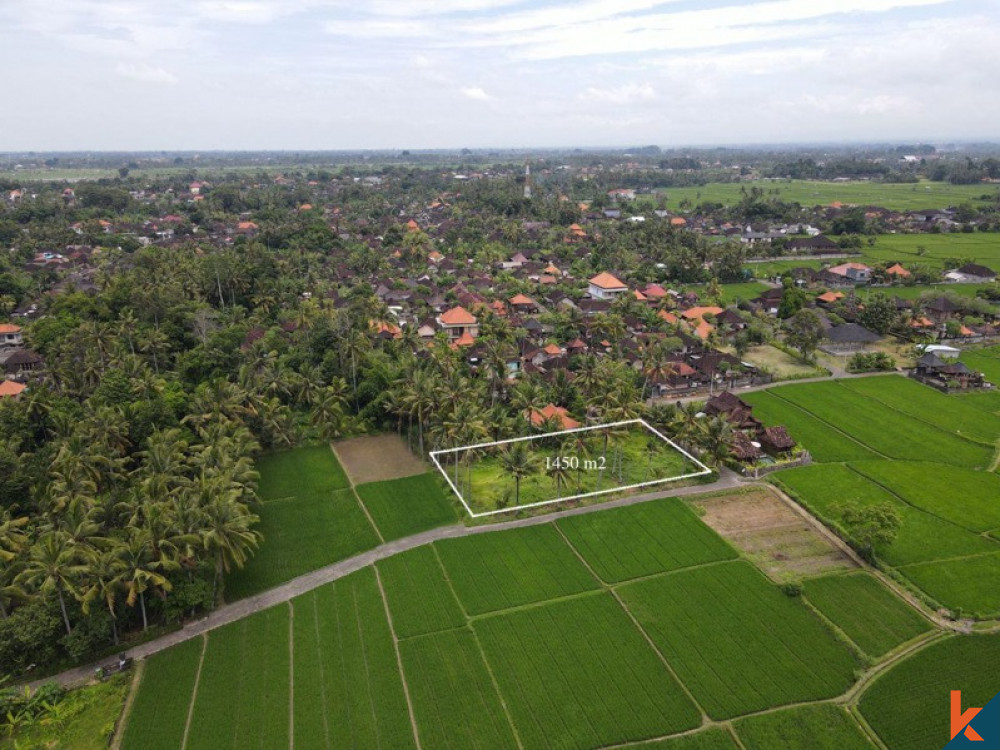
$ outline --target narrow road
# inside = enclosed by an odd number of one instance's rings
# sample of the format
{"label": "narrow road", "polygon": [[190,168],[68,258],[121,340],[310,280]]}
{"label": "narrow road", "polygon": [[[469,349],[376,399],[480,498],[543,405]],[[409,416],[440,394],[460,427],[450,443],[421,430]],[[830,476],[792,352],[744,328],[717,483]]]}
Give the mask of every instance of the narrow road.
{"label": "narrow road", "polygon": [[[740,479],[736,472],[722,468],[719,479],[711,483],[663,490],[625,497],[598,504],[557,511],[538,516],[478,526],[453,525],[441,527],[400,539],[384,543],[370,550],[298,577],[267,591],[220,607],[201,619],[190,622],[180,629],[127,650],[126,655],[134,659],[141,659],[278,604],[285,603],[298,596],[344,577],[378,561],[434,541],[544,524],[560,518],[591,513],[613,508],[628,506],[666,497],[677,497],[725,491],[755,484]],[[99,662],[75,668],[28,684],[33,690],[43,683],[55,682],[67,688],[78,686],[90,680],[99,666],[115,660],[106,658]]]}

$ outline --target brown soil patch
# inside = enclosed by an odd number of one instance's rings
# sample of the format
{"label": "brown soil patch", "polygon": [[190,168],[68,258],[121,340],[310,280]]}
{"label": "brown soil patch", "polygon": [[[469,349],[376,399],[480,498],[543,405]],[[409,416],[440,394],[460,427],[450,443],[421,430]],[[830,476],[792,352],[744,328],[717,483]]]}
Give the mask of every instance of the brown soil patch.
{"label": "brown soil patch", "polygon": [[405,441],[393,434],[379,435],[353,438],[333,443],[332,447],[352,483],[356,485],[369,482],[389,480],[421,474],[428,471],[428,467],[415,456],[408,448]]}
{"label": "brown soil patch", "polygon": [[762,489],[749,493],[720,496],[694,501],[694,505],[704,511],[703,521],[739,549],[771,578],[778,582],[822,574],[856,566],[853,560],[826,537],[810,522],[770,491]]}

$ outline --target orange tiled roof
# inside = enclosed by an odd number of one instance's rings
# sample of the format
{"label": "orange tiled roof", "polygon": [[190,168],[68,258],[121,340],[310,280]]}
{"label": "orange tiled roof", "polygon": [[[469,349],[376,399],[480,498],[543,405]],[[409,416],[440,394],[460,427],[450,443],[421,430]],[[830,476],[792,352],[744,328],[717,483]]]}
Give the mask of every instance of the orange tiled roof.
{"label": "orange tiled roof", "polygon": [[589,280],[589,283],[603,289],[617,289],[626,288],[625,284],[611,274],[606,272],[602,272]]}
{"label": "orange tiled roof", "polygon": [[704,315],[709,314],[718,315],[724,312],[722,308],[715,306],[695,306],[683,311],[682,312],[683,317],[689,320],[701,319]]}
{"label": "orange tiled roof", "polygon": [[897,275],[903,277],[908,277],[912,275],[911,272],[906,269],[898,263],[886,269],[886,274]]}
{"label": "orange tiled roof", "polygon": [[534,305],[536,304],[534,300],[527,296],[520,293],[509,299],[510,304],[515,305]]}
{"label": "orange tiled roof", "polygon": [[457,306],[444,312],[440,317],[441,323],[454,326],[463,325],[474,325],[478,322],[475,316],[474,316],[463,307]]}
{"label": "orange tiled roof", "polygon": [[0,384],[0,397],[15,397],[25,390],[25,386],[10,380],[3,380]]}
{"label": "orange tiled roof", "polygon": [[0,334],[12,334],[20,332],[22,330],[21,327],[13,324],[0,324]]}
{"label": "orange tiled roof", "polygon": [[537,426],[542,424],[551,419],[556,419],[561,425],[562,429],[574,429],[580,427],[580,423],[568,416],[568,412],[566,408],[556,406],[550,403],[541,410],[535,409],[531,409],[530,418],[532,424]]}

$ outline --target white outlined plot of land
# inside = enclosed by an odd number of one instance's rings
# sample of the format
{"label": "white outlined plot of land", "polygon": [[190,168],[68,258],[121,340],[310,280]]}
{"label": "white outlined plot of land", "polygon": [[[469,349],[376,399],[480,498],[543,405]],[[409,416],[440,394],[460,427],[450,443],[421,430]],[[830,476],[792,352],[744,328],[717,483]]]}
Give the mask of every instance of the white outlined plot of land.
{"label": "white outlined plot of land", "polygon": [[663,484],[708,475],[712,471],[703,463],[641,419],[636,419],[434,451],[430,457],[471,517],[475,518]]}

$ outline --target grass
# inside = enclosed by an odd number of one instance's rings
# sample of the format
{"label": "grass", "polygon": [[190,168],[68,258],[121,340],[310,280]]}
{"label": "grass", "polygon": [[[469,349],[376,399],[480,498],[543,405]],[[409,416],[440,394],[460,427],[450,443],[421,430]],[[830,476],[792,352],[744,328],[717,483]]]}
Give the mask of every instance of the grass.
{"label": "grass", "polygon": [[288,746],[290,693],[289,612],[287,605],[278,605],[215,631],[210,635],[193,712],[187,747],[191,750],[230,748]]}
{"label": "grass", "polygon": [[772,373],[776,380],[784,380],[811,377],[822,377],[828,375],[827,371],[810,364],[805,364],[799,359],[771,345],[763,345],[750,348],[744,356],[743,360]]}
{"label": "grass", "polygon": [[318,492],[287,499],[265,502],[258,512],[261,519],[258,529],[265,537],[259,549],[242,570],[235,571],[226,579],[226,599],[231,601],[249,596],[376,546],[380,542],[351,489]]}
{"label": "grass", "polygon": [[943,748],[949,741],[949,698],[951,690],[961,690],[963,707],[983,707],[1000,689],[1000,674],[995,666],[1000,663],[1000,635],[976,635],[972,636],[955,636],[933,644],[897,665],[875,680],[862,695],[859,704],[860,712],[886,745],[894,750],[920,750]]}
{"label": "grass", "polygon": [[472,632],[464,629],[441,632],[400,642],[399,647],[423,747],[490,750],[517,747],[514,735]]}
{"label": "grass", "polygon": [[428,545],[388,558],[377,563],[397,637],[402,638],[465,626],[466,619],[447,581],[434,549]]}
{"label": "grass", "polygon": [[986,618],[1000,615],[1000,588],[997,584],[1000,579],[1000,552],[954,559],[909,565],[901,569],[902,573],[913,581],[928,594],[952,609],[960,609],[964,615],[972,615]]}
{"label": "grass", "polygon": [[314,494],[349,487],[350,483],[338,460],[327,444],[299,447],[294,449],[266,454],[256,461],[256,468],[260,475],[259,494],[264,501]]}
{"label": "grass", "polygon": [[29,748],[70,748],[74,750],[105,750],[128,693],[131,675],[125,674],[116,676],[106,681],[71,691],[59,702],[50,716],[57,716],[59,721],[47,724],[36,724],[0,739],[0,750],[23,750]]}
{"label": "grass", "polygon": [[773,750],[778,747],[787,750],[869,750],[875,747],[843,707],[829,704],[803,706],[746,718],[734,722],[734,729],[746,750]]}
{"label": "grass", "polygon": [[408,748],[415,744],[392,638],[382,601],[372,569],[368,568],[294,599],[294,740],[297,747],[367,747]]}
{"label": "grass", "polygon": [[648,645],[610,594],[598,594],[477,620],[474,626],[508,705],[524,747],[587,748],[663,735],[694,728],[701,723],[700,714],[662,663],[657,660]]}
{"label": "grass", "polygon": [[985,413],[974,405],[948,395],[910,379],[894,376],[862,378],[842,381],[842,385],[851,391],[879,402],[892,409],[932,425],[958,437],[992,446],[1000,436],[1000,422],[995,415]]}
{"label": "grass", "polygon": [[[881,262],[897,261],[905,264],[920,263],[943,269],[947,258],[971,258],[975,262],[996,269],[1000,264],[1000,244],[996,233],[961,233],[933,234],[878,234],[875,246],[862,249],[866,258]],[[980,185],[980,194],[987,192],[996,193],[996,188],[986,189]],[[926,250],[920,255],[920,247]]]}
{"label": "grass", "polygon": [[882,585],[869,573],[838,575],[812,579],[805,583],[805,595],[808,601],[845,633],[864,652],[877,660],[902,644],[930,630],[931,624]]}
{"label": "grass", "polygon": [[839,526],[848,505],[868,506],[888,502],[898,511],[902,522],[895,540],[887,547],[876,547],[876,554],[890,564],[897,566],[990,551],[997,548],[995,544],[964,529],[907,504],[880,486],[846,466],[833,464],[808,466],[781,472],[775,481],[788,488],[815,513],[825,520]]}
{"label": "grass", "polygon": [[182,643],[175,647],[151,656],[145,665],[142,680],[132,706],[123,735],[122,749],[127,750],[176,750],[181,747],[183,735],[203,645],[202,639],[198,638]]}
{"label": "grass", "polygon": [[746,562],[728,562],[647,579],[621,586],[618,593],[711,719],[723,719],[784,704],[832,697],[843,692],[854,680],[855,658],[802,602],[784,595]]}
{"label": "grass", "polygon": [[939,462],[974,468],[985,468],[994,454],[991,448],[962,439],[928,423],[887,408],[876,400],[865,397],[836,382],[802,384],[773,390],[773,394],[807,411],[828,424],[836,427],[885,456],[907,460],[925,460],[929,453]]}
{"label": "grass", "polygon": [[636,505],[561,519],[556,524],[603,582],[614,583],[675,569],[737,557],[735,550],[700,521],[688,506],[675,497]]}
{"label": "grass", "polygon": [[[453,456],[442,456],[442,466],[462,492],[465,501],[474,511],[487,511],[550,500],[684,475],[698,470],[679,451],[640,425],[631,425],[612,432],[607,440],[604,431],[594,431],[556,437],[539,437],[527,442],[531,464],[530,471],[520,481],[519,492],[514,477],[503,467],[501,447],[464,453],[466,464],[455,470]],[[556,484],[556,478],[548,472],[547,463],[564,457],[576,461],[576,468],[569,470]]]}
{"label": "grass", "polygon": [[551,524],[537,526],[435,542],[446,571],[466,612],[476,615],[596,589],[599,585]]}
{"label": "grass", "polygon": [[[753,406],[754,414],[767,425],[785,425],[800,445],[809,451],[815,462],[834,462],[877,458],[876,454],[865,446],[787,401],[768,391],[759,391],[741,395],[742,400]],[[777,390],[784,390],[791,387],[797,388],[802,386],[788,386]]]}
{"label": "grass", "polygon": [[363,484],[356,487],[357,492],[383,538],[387,541],[404,537],[444,525],[456,523],[458,518],[450,497],[443,491],[439,477],[431,473],[397,479]]}
{"label": "grass", "polygon": [[629,750],[691,750],[739,750],[731,734],[724,729],[717,727],[712,727],[693,734],[672,738],[652,741],[629,745]]}

